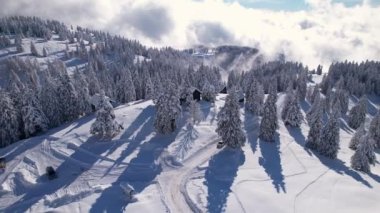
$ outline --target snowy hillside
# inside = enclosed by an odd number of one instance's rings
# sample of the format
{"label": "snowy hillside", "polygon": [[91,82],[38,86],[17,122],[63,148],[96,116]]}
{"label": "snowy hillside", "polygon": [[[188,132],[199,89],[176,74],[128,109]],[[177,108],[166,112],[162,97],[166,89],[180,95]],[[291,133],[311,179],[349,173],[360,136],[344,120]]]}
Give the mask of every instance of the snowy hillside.
{"label": "snowy hillside", "polygon": [[[138,101],[115,108],[116,120],[123,123],[124,129],[113,140],[103,140],[90,135],[89,130],[95,116],[88,116],[49,131],[45,134],[18,142],[0,150],[0,156],[7,156],[7,169],[0,177],[1,190],[0,203],[0,211],[11,212],[46,212],[50,211],[69,212],[208,212],[339,212],[376,212],[380,207],[377,196],[380,191],[380,168],[377,162],[370,175],[354,171],[349,166],[349,160],[354,152],[347,147],[354,131],[343,125],[340,131],[340,149],[337,160],[331,160],[304,148],[308,127],[304,122],[300,129],[286,128],[281,121],[276,143],[267,143],[257,138],[259,118],[251,115],[241,108],[241,116],[247,140],[242,150],[216,149],[216,144],[219,140],[215,132],[216,126],[216,114],[224,103],[225,95],[218,95],[215,105],[202,101],[200,106],[205,118],[193,128],[186,125],[189,114],[183,111],[177,130],[168,136],[156,134],[153,128],[153,117],[156,109],[151,101]],[[123,182],[128,182],[137,192],[135,202],[128,202],[119,185]],[[46,166],[52,166],[57,169],[58,179],[48,180],[44,174]],[[280,94],[277,106],[281,107],[284,96]],[[371,106],[379,106],[378,102]]]}

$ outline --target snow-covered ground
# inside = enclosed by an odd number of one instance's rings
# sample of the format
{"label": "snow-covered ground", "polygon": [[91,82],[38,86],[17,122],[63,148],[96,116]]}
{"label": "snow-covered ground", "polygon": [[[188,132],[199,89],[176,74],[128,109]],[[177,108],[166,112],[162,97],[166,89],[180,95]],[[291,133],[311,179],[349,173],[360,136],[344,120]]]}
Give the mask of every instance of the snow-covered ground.
{"label": "snow-covered ground", "polygon": [[[7,160],[7,167],[4,173],[0,175],[0,212],[122,212],[303,212],[355,212],[368,213],[377,212],[380,208],[379,198],[380,188],[380,166],[377,162],[370,175],[354,171],[349,166],[349,160],[353,153],[347,146],[354,132],[343,123],[340,133],[340,151],[337,160],[331,160],[313,153],[303,148],[309,127],[305,123],[298,129],[286,128],[281,121],[276,143],[266,143],[257,138],[259,119],[241,109],[241,116],[247,137],[246,145],[240,150],[217,149],[216,116],[219,109],[224,103],[225,95],[219,95],[214,105],[201,101],[201,108],[205,119],[193,128],[187,125],[188,114],[183,112],[176,131],[169,135],[160,135],[155,133],[153,127],[155,109],[152,101],[139,101],[118,107],[115,111],[117,120],[123,124],[124,130],[112,140],[104,140],[92,136],[88,133],[95,116],[84,117],[74,122],[51,130],[45,134],[18,142],[0,150],[0,156],[5,156]],[[128,202],[119,184],[126,181],[137,191],[136,200]],[[53,166],[58,171],[58,178],[50,181],[44,176],[46,166]],[[283,97],[280,93],[278,104],[280,109]],[[379,108],[378,102],[369,106]],[[308,105],[303,103],[302,108],[306,110]]]}

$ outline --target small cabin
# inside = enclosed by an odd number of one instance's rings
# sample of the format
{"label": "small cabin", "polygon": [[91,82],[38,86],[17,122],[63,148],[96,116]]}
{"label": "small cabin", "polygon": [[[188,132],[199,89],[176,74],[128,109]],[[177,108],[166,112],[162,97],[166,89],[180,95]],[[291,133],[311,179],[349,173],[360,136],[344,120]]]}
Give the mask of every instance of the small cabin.
{"label": "small cabin", "polygon": [[49,180],[51,180],[57,178],[57,174],[53,167],[52,166],[48,166],[47,168],[46,166],[46,174]]}
{"label": "small cabin", "polygon": [[120,187],[121,187],[124,193],[127,197],[128,200],[132,200],[134,197],[135,191],[133,187],[127,183],[126,182],[122,182],[121,184],[120,182]]}
{"label": "small cabin", "polygon": [[6,161],[5,157],[1,157],[0,160],[0,169],[5,169],[6,167]]}
{"label": "small cabin", "polygon": [[193,100],[200,101],[201,99],[201,93],[198,89],[194,89],[193,92]]}
{"label": "small cabin", "polygon": [[201,96],[202,92],[196,88],[195,87],[191,87],[188,92],[190,93],[186,94],[183,94],[181,98],[180,96],[180,105],[191,104],[186,102],[188,102],[188,96],[191,96],[191,92],[192,94],[192,100],[200,101],[201,100]]}
{"label": "small cabin", "polygon": [[225,87],[219,92],[222,94],[227,94],[227,87]]}

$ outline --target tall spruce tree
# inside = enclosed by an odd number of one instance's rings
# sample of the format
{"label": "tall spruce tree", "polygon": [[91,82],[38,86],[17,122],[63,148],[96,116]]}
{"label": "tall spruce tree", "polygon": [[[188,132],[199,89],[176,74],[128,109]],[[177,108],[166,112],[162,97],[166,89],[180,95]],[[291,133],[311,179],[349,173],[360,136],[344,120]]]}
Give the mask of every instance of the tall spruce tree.
{"label": "tall spruce tree", "polygon": [[101,97],[100,99],[98,111],[96,113],[96,118],[95,122],[91,125],[90,133],[102,137],[108,137],[108,138],[112,137],[120,131],[121,125],[116,122],[115,120],[115,116],[114,111],[112,106],[106,98],[104,91],[101,91]]}
{"label": "tall spruce tree", "polygon": [[376,115],[372,120],[370,124],[369,130],[369,134],[371,138],[375,141],[375,143],[379,149],[380,147],[380,111],[378,111]]}
{"label": "tall spruce tree", "polygon": [[214,86],[210,84],[208,80],[205,80],[205,82],[202,89],[202,99],[209,102],[215,102],[216,95],[216,91]]}
{"label": "tall spruce tree", "polygon": [[1,108],[0,117],[0,147],[4,147],[18,140],[20,136],[19,127],[19,121],[17,111],[12,100],[6,92],[0,89],[0,110]]}
{"label": "tall spruce tree", "polygon": [[349,112],[348,119],[348,123],[351,128],[356,129],[365,121],[366,113],[367,112],[366,101],[367,101],[365,96],[363,96],[360,100],[358,104],[352,108]]}
{"label": "tall spruce tree", "polygon": [[336,159],[339,148],[339,127],[338,112],[333,112],[333,115],[330,116],[327,123],[322,130],[321,140],[318,147],[318,152],[323,155],[332,159]]}
{"label": "tall spruce tree", "polygon": [[351,167],[356,170],[362,171],[368,173],[370,172],[370,164],[375,164],[375,156],[374,152],[373,139],[372,139],[367,135],[365,135],[360,138],[360,141],[354,154],[351,158]]}
{"label": "tall spruce tree", "polygon": [[225,104],[218,114],[218,123],[216,131],[222,139],[222,143],[227,146],[233,148],[238,148],[244,145],[246,138],[241,126],[242,120],[241,122],[240,115],[239,106],[237,96],[235,89],[231,90],[226,98]]}
{"label": "tall spruce tree", "polygon": [[316,108],[315,114],[314,112],[310,118],[309,127],[310,125],[310,127],[308,135],[305,146],[313,150],[318,151],[318,148],[320,144],[321,140],[322,129],[323,125],[322,120],[322,110],[320,107]]}
{"label": "tall spruce tree", "polygon": [[180,113],[181,109],[177,89],[173,83],[168,83],[166,88],[161,94],[158,99],[156,103],[156,112],[154,124],[156,131],[162,134],[167,134],[175,131]]}
{"label": "tall spruce tree", "polygon": [[312,122],[313,116],[314,118],[316,113],[320,113],[319,111],[323,112],[322,111],[321,102],[321,98],[319,92],[318,95],[316,95],[314,102],[309,110],[306,114],[306,118],[309,123]]}
{"label": "tall spruce tree", "polygon": [[360,141],[360,138],[368,133],[367,132],[365,129],[365,125],[363,122],[358,129],[356,131],[354,135],[350,141],[349,146],[350,149],[356,150],[358,145]]}
{"label": "tall spruce tree", "polygon": [[281,115],[285,125],[288,125],[292,127],[299,127],[301,124],[303,120],[303,116],[301,112],[300,107],[298,102],[298,98],[294,95],[293,91],[289,91],[286,99],[288,100],[286,104],[284,104],[283,109]]}
{"label": "tall spruce tree", "polygon": [[49,122],[44,113],[42,112],[40,104],[33,91],[29,89],[28,89],[23,93],[22,104],[21,113],[24,126],[24,133],[26,137],[34,136],[37,133],[46,131],[48,128],[48,124]]}
{"label": "tall spruce tree", "polygon": [[278,90],[272,86],[269,92],[269,94],[263,108],[262,115],[262,119],[260,125],[259,135],[260,139],[261,139],[268,142],[274,142],[275,138],[276,130],[278,127],[277,108],[276,106],[277,96],[276,92]]}

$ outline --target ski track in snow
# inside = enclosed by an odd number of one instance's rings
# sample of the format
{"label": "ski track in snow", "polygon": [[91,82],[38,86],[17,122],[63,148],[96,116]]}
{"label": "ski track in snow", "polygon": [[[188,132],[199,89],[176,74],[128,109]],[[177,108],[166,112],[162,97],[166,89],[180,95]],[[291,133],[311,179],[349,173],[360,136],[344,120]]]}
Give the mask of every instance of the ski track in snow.
{"label": "ski track in snow", "polygon": [[206,146],[199,150],[195,153],[183,161],[183,166],[175,168],[164,160],[168,171],[158,178],[160,183],[161,182],[166,184],[160,184],[163,189],[162,191],[166,196],[166,201],[169,207],[171,212],[202,212],[197,206],[191,199],[187,192],[186,188],[186,184],[193,171],[200,165],[211,159],[209,158],[221,150],[212,151],[216,149],[215,145],[220,139],[215,139]]}

